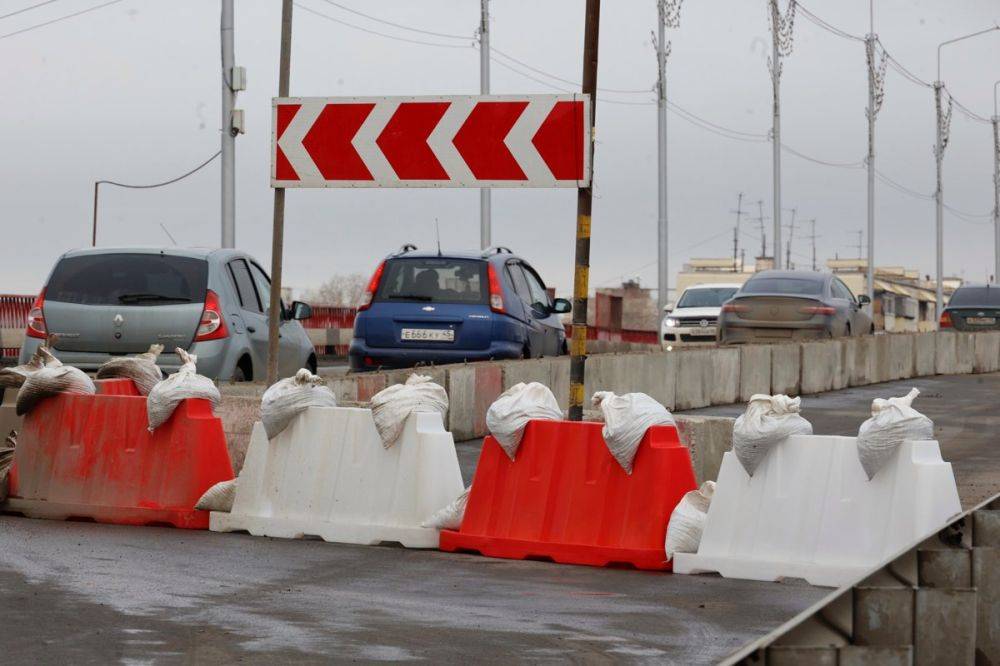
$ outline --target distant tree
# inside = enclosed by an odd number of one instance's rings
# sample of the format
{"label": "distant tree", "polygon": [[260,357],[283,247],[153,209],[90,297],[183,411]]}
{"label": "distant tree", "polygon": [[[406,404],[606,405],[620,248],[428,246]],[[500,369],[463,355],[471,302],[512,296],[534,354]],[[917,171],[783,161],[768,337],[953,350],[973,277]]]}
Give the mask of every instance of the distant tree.
{"label": "distant tree", "polygon": [[306,291],[306,300],[315,305],[336,306],[357,306],[367,285],[367,281],[364,275],[357,273],[352,274],[339,274],[333,276],[317,288]]}

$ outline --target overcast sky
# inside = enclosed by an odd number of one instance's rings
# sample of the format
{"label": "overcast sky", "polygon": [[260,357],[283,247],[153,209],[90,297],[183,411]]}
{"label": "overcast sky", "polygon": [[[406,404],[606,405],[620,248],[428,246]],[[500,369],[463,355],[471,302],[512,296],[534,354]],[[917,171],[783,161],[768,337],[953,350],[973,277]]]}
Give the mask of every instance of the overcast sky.
{"label": "overcast sky", "polygon": [[[100,4],[102,0],[60,0],[0,21],[2,223],[0,293],[36,293],[60,252],[89,244],[94,179],[152,183],[182,173],[219,150],[219,3],[211,0],[128,0],[46,27],[7,37],[14,31]],[[346,27],[295,7],[291,94],[305,96],[478,93],[478,53],[472,46],[479,13],[478,0],[337,0],[341,4],[402,25],[469,38],[451,39],[410,32],[370,21],[321,0],[300,0],[302,6],[364,28],[450,48],[400,41]],[[285,284],[304,290],[337,273],[371,272],[380,257],[406,242],[432,247],[437,218],[445,248],[467,249],[479,246],[479,199],[477,190],[321,190],[289,190],[286,218]],[[668,95],[676,104],[710,122],[744,132],[765,134],[771,126],[768,17],[765,0],[687,0],[679,29],[671,31]],[[609,286],[625,276],[656,286],[656,112],[652,93],[598,93],[591,286]],[[668,142],[671,273],[689,258],[730,254],[738,191],[771,216],[771,149],[769,143],[737,141],[705,130],[671,113]],[[795,45],[782,76],[783,142],[799,152],[834,163],[857,163],[865,157],[867,88],[864,45],[826,32],[799,14],[795,24]],[[269,187],[270,98],[276,94],[280,3],[275,0],[236,0],[236,62],[248,69],[249,88],[237,101],[246,112],[247,134],[237,140],[237,244],[265,262],[270,260],[272,193]],[[220,242],[218,162],[185,181],[156,191],[102,188],[98,245],[170,244],[161,224],[183,245],[213,246]],[[945,203],[974,217],[945,216],[945,272],[980,281],[993,271],[991,125],[970,120],[956,109],[945,164]],[[576,191],[511,189],[493,192],[494,241],[522,253],[561,294],[571,290]],[[856,256],[857,231],[866,225],[866,174],[862,168],[833,168],[783,153],[783,206],[797,209],[798,222],[815,218],[819,257]],[[492,0],[492,45],[533,67],[571,81],[581,78],[583,0]],[[924,80],[934,80],[937,43],[1000,22],[997,0],[876,0],[876,31],[891,54]],[[916,193],[933,193],[933,92],[907,81],[890,68],[877,132],[878,170]],[[657,20],[655,0],[604,1],[601,29],[599,87],[648,91],[655,80],[655,58],[649,35]],[[878,265],[903,265],[934,273],[934,203],[878,184],[876,254]],[[957,99],[983,117],[993,114],[993,84],[1000,76],[999,32],[945,48],[942,78]],[[868,30],[868,3],[863,0],[807,0],[805,7],[843,30],[863,36]],[[494,94],[552,92],[550,88],[495,64],[492,74]],[[805,265],[810,251],[807,226],[797,229],[793,260]],[[742,241],[751,257],[760,245],[756,223],[745,220]],[[34,4],[37,0],[0,0],[0,15]]]}

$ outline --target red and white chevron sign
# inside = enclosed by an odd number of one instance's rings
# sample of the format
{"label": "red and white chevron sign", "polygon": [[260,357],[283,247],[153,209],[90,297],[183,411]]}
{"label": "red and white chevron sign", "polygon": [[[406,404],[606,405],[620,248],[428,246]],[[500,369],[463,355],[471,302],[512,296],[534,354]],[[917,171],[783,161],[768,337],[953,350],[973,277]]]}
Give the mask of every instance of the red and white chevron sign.
{"label": "red and white chevron sign", "polygon": [[576,187],[589,185],[591,174],[589,142],[591,133],[589,95],[526,95],[514,96],[379,97],[361,98],[277,98],[273,99],[272,187]]}

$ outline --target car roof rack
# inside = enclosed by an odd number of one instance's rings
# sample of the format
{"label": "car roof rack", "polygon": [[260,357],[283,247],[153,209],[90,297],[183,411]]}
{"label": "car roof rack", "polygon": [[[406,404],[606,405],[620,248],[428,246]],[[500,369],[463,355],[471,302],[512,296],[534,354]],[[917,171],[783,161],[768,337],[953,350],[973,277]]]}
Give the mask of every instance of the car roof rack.
{"label": "car roof rack", "polygon": [[414,244],[410,243],[406,243],[396,252],[394,256],[398,256],[413,251],[415,251],[419,248]]}
{"label": "car roof rack", "polygon": [[496,254],[514,254],[509,248],[501,246],[491,246],[482,251],[482,256],[485,257]]}

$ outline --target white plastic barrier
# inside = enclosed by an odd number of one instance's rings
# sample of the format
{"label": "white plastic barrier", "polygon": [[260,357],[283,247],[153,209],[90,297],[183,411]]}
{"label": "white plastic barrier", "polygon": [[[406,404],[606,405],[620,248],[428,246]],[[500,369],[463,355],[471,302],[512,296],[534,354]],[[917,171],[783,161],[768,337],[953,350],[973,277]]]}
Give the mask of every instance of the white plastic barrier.
{"label": "white plastic barrier", "polygon": [[790,577],[803,578],[813,585],[842,586],[891,555],[943,527],[949,518],[962,511],[950,463],[943,462],[937,441],[905,441],[870,482],[867,478],[858,459],[855,437],[800,435],[791,437],[770,451],[751,479],[730,450],[724,457],[698,553],[675,555],[674,573],[718,572],[725,577],[769,581]]}
{"label": "white plastic barrier", "polygon": [[311,407],[269,443],[262,424],[256,422],[243,469],[240,473],[232,513],[212,512],[209,529],[221,532],[246,531],[253,535],[286,538],[319,537],[327,541],[371,545],[394,541],[411,548],[438,548],[439,530],[421,527],[422,522],[455,499],[464,489],[452,434],[444,430],[440,414],[415,413],[408,416],[401,438],[389,449],[384,448],[369,409]]}

